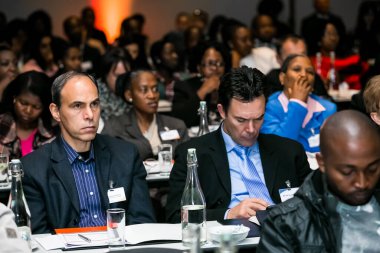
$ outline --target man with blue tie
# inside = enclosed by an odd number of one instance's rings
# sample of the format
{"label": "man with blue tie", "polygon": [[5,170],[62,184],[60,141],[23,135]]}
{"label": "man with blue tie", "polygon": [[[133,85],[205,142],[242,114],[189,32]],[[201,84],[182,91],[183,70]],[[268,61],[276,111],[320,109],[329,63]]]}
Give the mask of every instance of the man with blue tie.
{"label": "man with blue tie", "polygon": [[106,226],[106,209],[113,207],[125,208],[126,214],[126,223],[130,224],[155,222],[155,220],[145,177],[146,173],[135,146],[124,141],[107,136],[97,134],[100,115],[99,94],[97,84],[94,78],[88,74],[71,71],[56,78],[52,86],[52,103],[49,108],[54,119],[59,123],[60,133],[52,143],[47,144],[21,159],[23,164],[25,174],[23,182],[24,190],[31,213],[31,225],[33,233],[52,233],[56,228]]}
{"label": "man with blue tie", "polygon": [[294,141],[273,135],[259,134],[265,112],[264,75],[258,70],[244,66],[233,70],[222,78],[219,89],[219,95],[218,110],[223,120],[218,130],[198,138],[193,139],[177,147],[175,154],[175,162],[169,181],[170,188],[166,208],[168,222],[180,222],[180,203],[183,190],[185,185],[187,169],[186,164],[187,148],[195,148],[197,152],[198,164],[198,177],[205,197],[207,210],[207,220],[214,220],[240,218],[248,218],[256,214],[256,210],[264,210],[269,206],[281,202],[280,190],[292,188],[300,186],[307,175],[311,172],[304,149],[301,145]]}

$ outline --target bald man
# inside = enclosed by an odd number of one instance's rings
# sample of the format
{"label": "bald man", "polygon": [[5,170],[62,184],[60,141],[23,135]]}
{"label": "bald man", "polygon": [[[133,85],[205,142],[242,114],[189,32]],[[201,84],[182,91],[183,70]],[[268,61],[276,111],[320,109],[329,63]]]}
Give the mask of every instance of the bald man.
{"label": "bald man", "polygon": [[317,157],[320,170],[316,171],[309,175],[293,198],[273,208],[264,223],[261,237],[257,252],[380,252],[380,237],[378,233],[380,229],[380,194],[374,190],[380,176],[380,133],[378,127],[365,115],[356,111],[347,110],[336,113],[327,120],[321,131],[320,140],[321,153]]}

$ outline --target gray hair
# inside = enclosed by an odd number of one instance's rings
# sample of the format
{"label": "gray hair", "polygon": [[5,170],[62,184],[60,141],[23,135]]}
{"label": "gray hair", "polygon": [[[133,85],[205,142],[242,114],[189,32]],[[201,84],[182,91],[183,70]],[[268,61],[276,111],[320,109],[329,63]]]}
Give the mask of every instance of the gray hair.
{"label": "gray hair", "polygon": [[96,87],[98,92],[99,92],[98,85],[95,79],[92,75],[82,72],[73,71],[69,71],[59,76],[54,80],[51,88],[52,102],[57,105],[58,109],[61,105],[61,91],[68,81],[75,77],[79,76],[88,77],[93,83]]}

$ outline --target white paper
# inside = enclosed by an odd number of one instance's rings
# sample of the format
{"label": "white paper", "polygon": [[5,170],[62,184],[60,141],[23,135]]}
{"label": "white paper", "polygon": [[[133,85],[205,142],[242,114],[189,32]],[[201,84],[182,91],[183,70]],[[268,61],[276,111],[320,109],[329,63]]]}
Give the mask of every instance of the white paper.
{"label": "white paper", "polygon": [[126,244],[137,244],[143,242],[158,240],[175,240],[182,241],[182,235],[181,224],[166,224],[160,223],[154,224],[147,223],[149,224],[142,224],[132,225],[126,226],[125,235]]}
{"label": "white paper", "polygon": [[34,240],[38,242],[45,250],[50,250],[64,248],[65,246],[65,245],[60,235],[47,235],[49,236],[35,238]]}
{"label": "white paper", "polygon": [[77,233],[64,234],[52,235],[47,235],[49,236],[35,238],[35,242],[36,241],[46,250],[60,249],[67,248],[65,249],[74,248],[88,247],[99,246],[103,246],[108,245],[108,239],[107,232],[89,232],[85,233],[79,233],[85,236],[91,240],[91,242],[88,242],[80,238]]}

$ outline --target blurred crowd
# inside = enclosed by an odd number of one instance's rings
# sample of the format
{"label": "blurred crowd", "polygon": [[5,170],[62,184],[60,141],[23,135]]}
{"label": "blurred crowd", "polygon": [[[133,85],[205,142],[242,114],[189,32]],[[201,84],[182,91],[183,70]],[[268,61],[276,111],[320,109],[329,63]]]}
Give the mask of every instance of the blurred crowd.
{"label": "blurred crowd", "polygon": [[[51,101],[50,88],[54,79],[66,71],[84,71],[94,76],[98,84],[101,108],[101,132],[104,126],[108,134],[116,135],[116,127],[128,114],[130,120],[138,122],[140,136],[126,135],[128,140],[144,138],[146,147],[151,146],[152,150],[140,149],[143,159],[157,154],[155,146],[160,143],[159,137],[149,138],[151,122],[157,122],[158,100],[166,100],[172,103],[171,112],[165,113],[180,120],[174,125],[183,130],[199,124],[197,109],[200,101],[207,101],[211,123],[220,121],[217,112],[218,90],[220,78],[234,68],[245,65],[256,68],[266,75],[266,98],[270,98],[282,91],[290,99],[294,97],[307,101],[311,92],[315,95],[315,100],[322,99],[334,103],[327,91],[343,83],[345,89],[363,90],[370,77],[380,73],[380,1],[363,1],[358,11],[356,29],[349,34],[342,19],[330,11],[328,0],[314,0],[314,11],[302,19],[301,34],[296,34],[292,27],[278,19],[283,8],[281,0],[265,0],[258,4],[257,14],[248,25],[234,18],[222,15],[211,17],[206,10],[197,9],[187,12],[180,12],[174,18],[175,27],[171,29],[158,41],[150,41],[149,34],[144,34],[144,25],[147,18],[143,13],[136,13],[124,19],[120,25],[120,36],[114,41],[108,41],[104,32],[94,26],[96,17],[94,10],[89,6],[63,20],[64,39],[53,33],[51,16],[44,10],[33,11],[28,17],[7,20],[5,13],[0,13],[0,152],[8,152],[12,158],[22,157],[55,137],[59,131],[49,112],[49,105]],[[288,86],[293,85],[288,67],[294,65],[290,59],[284,68],[287,57],[294,54],[307,56],[297,64],[311,75],[304,80],[307,87],[301,92],[287,94]],[[366,112],[359,95],[352,105],[357,109]],[[156,84],[147,88],[146,82]],[[187,134],[181,140],[188,139]],[[305,149],[311,148],[305,144]]]}

